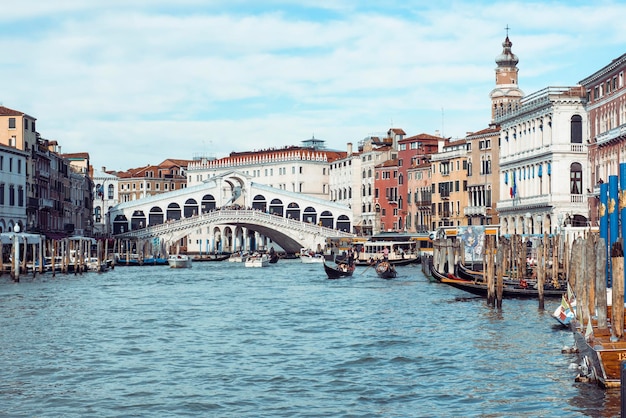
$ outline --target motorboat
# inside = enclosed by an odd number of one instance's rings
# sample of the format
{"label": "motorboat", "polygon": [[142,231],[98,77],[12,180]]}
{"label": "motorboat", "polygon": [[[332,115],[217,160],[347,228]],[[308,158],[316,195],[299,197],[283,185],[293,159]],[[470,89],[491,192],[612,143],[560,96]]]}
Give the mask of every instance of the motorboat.
{"label": "motorboat", "polygon": [[326,260],[323,254],[316,253],[310,250],[305,249],[301,249],[300,252],[300,261],[303,263],[322,263]]}
{"label": "motorboat", "polygon": [[168,256],[168,263],[171,268],[192,268],[192,258],[187,255],[183,254],[177,254]]}
{"label": "motorboat", "polygon": [[255,253],[253,255],[249,256],[245,262],[245,267],[265,267],[269,266],[270,260],[269,254],[265,254]]}

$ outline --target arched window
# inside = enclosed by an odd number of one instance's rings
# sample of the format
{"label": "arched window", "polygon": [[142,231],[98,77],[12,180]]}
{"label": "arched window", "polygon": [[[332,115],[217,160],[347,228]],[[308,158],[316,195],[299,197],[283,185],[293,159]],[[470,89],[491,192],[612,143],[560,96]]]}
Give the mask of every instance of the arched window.
{"label": "arched window", "polygon": [[570,167],[570,194],[582,194],[582,165],[579,163],[572,163]]}
{"label": "arched window", "polygon": [[575,143],[582,144],[582,117],[579,115],[575,115],[571,117],[571,143]]}

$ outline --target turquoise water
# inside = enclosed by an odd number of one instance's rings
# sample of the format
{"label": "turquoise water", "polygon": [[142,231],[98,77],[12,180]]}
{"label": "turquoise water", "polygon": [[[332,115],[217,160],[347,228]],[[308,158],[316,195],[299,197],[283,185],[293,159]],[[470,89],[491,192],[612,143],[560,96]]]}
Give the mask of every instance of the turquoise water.
{"label": "turquoise water", "polygon": [[556,327],[550,313],[559,301],[548,301],[545,311],[539,311],[537,301],[505,300],[502,311],[486,306],[484,300],[440,284],[428,282],[418,266],[399,267],[396,280],[379,280],[372,269],[359,268],[351,279],[327,280],[321,265],[308,265],[285,259],[264,269],[254,269],[227,262],[195,263],[192,269],[170,269],[166,266],[120,267],[103,274],[22,277],[20,283],[11,283],[6,275],[0,278],[0,360],[0,416],[23,417],[147,416],[152,417],[208,416],[213,417],[396,417],[513,416],[532,417],[619,416],[619,391],[604,391],[592,384],[574,382],[577,371],[568,366],[578,360],[575,354],[561,354],[562,347],[574,345],[571,333]]}

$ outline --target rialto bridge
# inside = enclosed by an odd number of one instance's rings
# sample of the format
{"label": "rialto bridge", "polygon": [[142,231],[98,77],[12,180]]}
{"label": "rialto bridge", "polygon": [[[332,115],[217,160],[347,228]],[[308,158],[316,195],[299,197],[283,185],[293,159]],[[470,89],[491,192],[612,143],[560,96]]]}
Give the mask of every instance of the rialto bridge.
{"label": "rialto bridge", "polygon": [[162,246],[182,245],[190,253],[205,253],[217,251],[243,251],[266,250],[272,247],[296,254],[302,248],[323,249],[328,237],[352,237],[352,213],[349,207],[310,196],[286,191],[251,181],[251,177],[239,172],[233,171],[209,179],[198,185],[129,202],[120,203],[108,212],[109,226],[117,238],[158,241]]}

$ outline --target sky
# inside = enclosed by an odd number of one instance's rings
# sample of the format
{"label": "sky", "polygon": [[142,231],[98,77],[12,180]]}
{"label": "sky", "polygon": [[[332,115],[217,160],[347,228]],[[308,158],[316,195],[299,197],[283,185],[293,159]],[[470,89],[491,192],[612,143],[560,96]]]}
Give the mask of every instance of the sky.
{"label": "sky", "polygon": [[0,104],[37,118],[37,130],[43,138],[57,140],[63,153],[88,152],[94,168],[121,171],[162,162],[168,158],[191,159],[201,156],[221,158],[231,153],[297,145],[310,138],[323,139],[327,148],[345,151],[349,142],[355,145],[370,135],[385,135],[389,128],[402,128],[408,136],[425,133],[457,138],[488,127],[491,118],[489,94],[495,85],[495,60],[508,33],[519,62],[519,86],[526,95],[550,86],[573,86],[626,52],[626,31],[621,17],[626,16],[626,3],[621,0],[577,1],[549,1],[293,0],[22,0],[3,4],[0,19]]}

